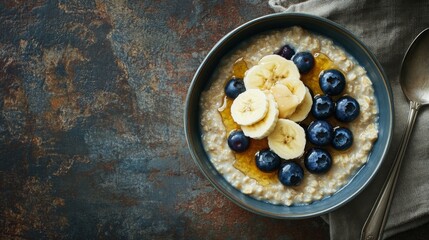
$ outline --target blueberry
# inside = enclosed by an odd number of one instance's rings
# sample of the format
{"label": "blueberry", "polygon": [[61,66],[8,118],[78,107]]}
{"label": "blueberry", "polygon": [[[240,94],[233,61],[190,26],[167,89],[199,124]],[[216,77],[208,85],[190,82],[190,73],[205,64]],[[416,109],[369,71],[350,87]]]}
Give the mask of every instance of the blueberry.
{"label": "blueberry", "polygon": [[329,69],[331,70],[322,71],[324,72],[320,75],[319,80],[320,87],[325,94],[333,96],[339,95],[344,89],[346,84],[344,75],[339,71],[335,69]]}
{"label": "blueberry", "polygon": [[276,54],[281,56],[285,58],[286,59],[290,60],[295,53],[295,51],[292,47],[288,45],[284,45]]}
{"label": "blueberry", "polygon": [[258,152],[255,156],[256,165],[261,171],[266,172],[272,172],[280,168],[281,160],[280,158],[277,154],[272,151],[268,149],[266,149]]}
{"label": "blueberry", "polygon": [[233,99],[234,99],[240,94],[246,90],[245,87],[243,80],[239,78],[231,78],[233,79],[229,80],[225,86],[225,94],[229,97]]}
{"label": "blueberry", "polygon": [[319,146],[325,146],[331,143],[333,135],[333,129],[331,125],[331,124],[326,121],[322,120],[316,120],[311,123],[307,129],[307,132],[308,140],[312,143]]}
{"label": "blueberry", "polygon": [[358,102],[353,98],[349,96],[345,96],[340,98],[339,98],[336,103],[335,116],[339,121],[346,122],[350,122],[357,118],[360,112],[360,107]]}
{"label": "blueberry", "polygon": [[313,148],[309,150],[305,156],[304,160],[304,164],[307,170],[312,173],[318,174],[327,172],[331,167],[332,165],[332,158],[330,154],[326,150],[319,148]]}
{"label": "blueberry", "polygon": [[280,181],[283,185],[290,186],[298,186],[301,182],[304,176],[304,173],[302,167],[298,164],[292,161],[286,161],[280,168],[280,169],[278,173],[278,177]]}
{"label": "blueberry", "polygon": [[335,104],[331,98],[332,97],[330,97],[326,95],[321,96],[319,95],[314,98],[313,104],[311,110],[313,116],[318,119],[325,119],[333,115],[335,108]]}
{"label": "blueberry", "polygon": [[298,69],[300,73],[306,73],[310,71],[313,68],[314,64],[314,59],[313,55],[309,52],[298,52],[292,57],[292,61],[294,62]]}
{"label": "blueberry", "polygon": [[246,136],[244,134],[242,130],[234,130],[236,131],[232,131],[228,137],[228,144],[231,149],[237,152],[242,152],[248,149],[248,148],[250,144],[250,139]]}
{"label": "blueberry", "polygon": [[351,147],[351,146],[353,142],[353,136],[352,132],[348,129],[346,128],[340,127],[335,129],[334,130],[333,138],[332,142],[332,145],[335,149],[340,150],[345,150]]}

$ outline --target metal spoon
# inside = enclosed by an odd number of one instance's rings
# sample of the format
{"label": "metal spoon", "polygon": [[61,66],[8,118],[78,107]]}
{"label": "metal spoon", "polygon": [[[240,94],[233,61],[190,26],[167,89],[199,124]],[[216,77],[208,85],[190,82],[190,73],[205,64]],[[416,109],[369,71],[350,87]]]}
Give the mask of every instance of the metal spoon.
{"label": "metal spoon", "polygon": [[424,105],[429,104],[429,27],[418,35],[414,40],[407,51],[403,60],[400,77],[400,82],[403,92],[410,102],[410,111],[406,129],[404,134],[396,157],[392,167],[389,172],[388,178],[384,184],[382,191],[379,195],[365,223],[361,233],[361,240],[365,240],[382,239],[384,227],[385,227],[390,206],[401,164],[416,118],[419,108]]}

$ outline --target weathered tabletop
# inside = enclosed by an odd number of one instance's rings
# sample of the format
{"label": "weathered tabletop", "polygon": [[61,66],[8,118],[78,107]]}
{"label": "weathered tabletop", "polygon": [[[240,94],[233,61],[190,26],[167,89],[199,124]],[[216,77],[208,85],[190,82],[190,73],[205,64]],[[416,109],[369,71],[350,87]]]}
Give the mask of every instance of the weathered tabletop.
{"label": "weathered tabletop", "polygon": [[[183,132],[183,111],[186,92],[194,72],[209,49],[226,33],[246,21],[271,12],[266,1],[251,0],[243,1],[116,1],[63,1],[40,0],[36,1],[1,1],[0,7],[0,239],[61,239],[174,238],[195,239],[210,238],[329,239],[329,227],[321,218],[293,221],[276,220],[255,215],[239,208],[214,189],[201,173],[190,157]],[[429,232],[421,228],[397,237],[404,239],[408,236],[422,237]]]}

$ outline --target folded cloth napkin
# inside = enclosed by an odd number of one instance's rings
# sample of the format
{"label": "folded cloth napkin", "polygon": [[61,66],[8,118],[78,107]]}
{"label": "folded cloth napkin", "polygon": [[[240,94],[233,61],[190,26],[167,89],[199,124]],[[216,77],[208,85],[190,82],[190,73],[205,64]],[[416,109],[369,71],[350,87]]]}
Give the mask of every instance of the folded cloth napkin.
{"label": "folded cloth napkin", "polygon": [[[269,5],[277,12],[302,12],[325,17],[342,25],[361,39],[376,56],[382,65],[390,81],[393,90],[395,110],[395,125],[392,145],[378,175],[362,193],[348,204],[324,217],[330,225],[331,239],[358,239],[363,225],[382,186],[395,156],[406,125],[409,105],[399,85],[399,78],[401,62],[409,45],[419,32],[429,27],[429,1],[410,1],[388,0],[375,1],[365,0],[356,1],[352,0],[311,0],[305,1],[269,0]],[[402,166],[385,231],[384,237],[386,238],[400,232],[416,227],[429,221],[429,107],[422,107],[419,113]]]}

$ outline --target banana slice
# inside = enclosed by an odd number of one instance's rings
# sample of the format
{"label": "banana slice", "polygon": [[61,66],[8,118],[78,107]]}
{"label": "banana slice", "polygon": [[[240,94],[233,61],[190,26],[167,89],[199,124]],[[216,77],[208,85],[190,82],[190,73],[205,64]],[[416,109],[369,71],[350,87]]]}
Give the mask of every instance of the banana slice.
{"label": "banana slice", "polygon": [[303,101],[299,104],[294,113],[290,116],[287,118],[295,122],[300,122],[304,120],[308,115],[312,107],[313,101],[312,97],[307,87],[306,89],[306,93]]}
{"label": "banana slice", "polygon": [[266,94],[262,91],[258,89],[249,89],[239,95],[233,102],[231,106],[231,115],[233,119],[237,124],[246,126],[254,124],[263,119],[266,115],[268,111],[268,100]]}
{"label": "banana slice", "polygon": [[278,109],[277,104],[273,96],[274,95],[269,94],[267,95],[268,99],[268,111],[265,117],[260,121],[254,124],[247,126],[241,126],[241,128],[246,136],[256,139],[261,139],[267,137],[274,129],[278,119],[279,110]]}
{"label": "banana slice", "polygon": [[284,81],[282,81],[282,84],[286,85],[293,94],[298,97],[299,102],[300,104],[303,100],[305,96],[306,92],[306,87],[302,81],[299,79],[291,78]]}
{"label": "banana slice", "polygon": [[279,118],[286,118],[293,114],[295,110],[300,103],[299,98],[290,91],[288,87],[280,83],[276,83],[271,89],[271,92],[273,95],[278,106],[279,112]]}
{"label": "banana slice", "polygon": [[299,157],[304,153],[304,149],[306,142],[306,138],[304,129],[296,123],[290,120],[286,119],[279,119],[274,130],[268,137],[268,144],[271,149],[272,150],[283,159],[293,159]]}
{"label": "banana slice", "polygon": [[273,77],[273,72],[269,69],[268,69],[261,65],[256,65],[247,70],[243,79],[245,86],[246,89],[261,89],[263,90],[270,89],[273,84],[275,84],[275,80]]}
{"label": "banana slice", "polygon": [[280,82],[287,81],[290,79],[300,79],[300,74],[298,69],[294,62],[290,60],[288,60],[278,55],[274,54],[271,55],[269,55],[262,57],[258,63],[259,64],[264,65],[266,68],[271,69],[274,75]]}
{"label": "banana slice", "polygon": [[274,85],[278,82],[283,83],[285,86],[289,80],[296,80],[300,81],[300,75],[298,69],[295,64],[291,61],[284,58],[278,55],[268,55],[259,60],[258,64],[249,69],[246,73],[243,80],[245,84],[246,89],[256,89],[268,90]]}

